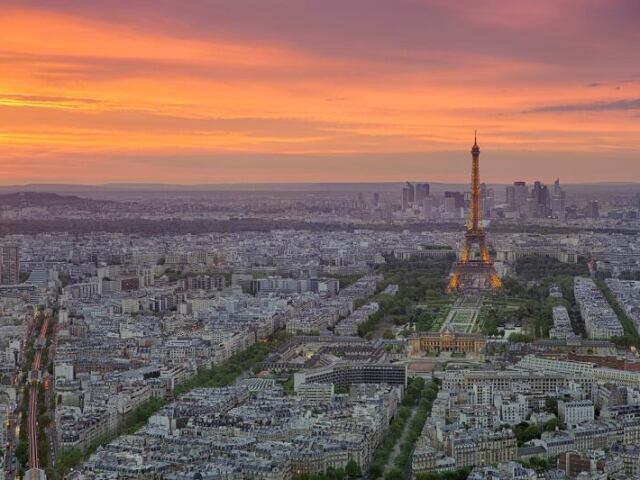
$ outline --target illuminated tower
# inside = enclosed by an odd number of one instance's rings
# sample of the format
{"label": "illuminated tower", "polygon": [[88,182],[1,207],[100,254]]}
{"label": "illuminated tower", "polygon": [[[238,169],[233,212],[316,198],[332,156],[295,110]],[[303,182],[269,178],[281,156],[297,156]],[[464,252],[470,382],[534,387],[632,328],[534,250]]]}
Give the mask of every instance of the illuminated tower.
{"label": "illuminated tower", "polygon": [[[479,166],[480,149],[478,145],[476,136],[471,150],[472,158],[471,185],[471,198],[465,236],[465,243],[460,253],[449,280],[448,291],[464,288],[472,288],[483,289],[488,288],[497,289],[502,286],[501,281],[497,275],[489,254],[488,247],[486,243],[486,236],[481,223]],[[477,259],[474,253],[474,246],[477,246],[478,252]]]}

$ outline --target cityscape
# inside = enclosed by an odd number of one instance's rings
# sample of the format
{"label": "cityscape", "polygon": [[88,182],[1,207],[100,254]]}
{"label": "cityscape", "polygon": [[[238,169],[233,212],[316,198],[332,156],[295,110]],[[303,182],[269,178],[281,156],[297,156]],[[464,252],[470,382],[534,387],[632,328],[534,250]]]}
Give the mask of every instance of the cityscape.
{"label": "cityscape", "polygon": [[0,132],[0,480],[625,480],[640,480],[640,103],[638,4],[622,1],[362,2],[197,1],[133,2],[98,0],[93,2],[8,1],[2,25]]}

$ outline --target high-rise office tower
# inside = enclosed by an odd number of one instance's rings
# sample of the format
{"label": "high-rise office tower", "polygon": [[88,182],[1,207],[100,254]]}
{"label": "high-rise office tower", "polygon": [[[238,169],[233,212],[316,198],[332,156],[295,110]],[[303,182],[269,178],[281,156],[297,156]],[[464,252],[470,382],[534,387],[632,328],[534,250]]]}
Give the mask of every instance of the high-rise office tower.
{"label": "high-rise office tower", "polygon": [[374,192],[373,197],[373,201],[375,209],[376,208],[378,208],[380,204],[380,196],[379,192]]}
{"label": "high-rise office tower", "polygon": [[515,209],[516,207],[515,192],[515,187],[512,185],[510,185],[506,187],[506,203],[509,207],[511,209]]}
{"label": "high-rise office tower", "polygon": [[511,209],[516,210],[520,210],[523,206],[527,205],[527,199],[529,195],[528,188],[524,181],[515,181],[512,186],[507,186],[506,193],[507,203]]}
{"label": "high-rise office tower", "polygon": [[490,218],[491,214],[491,210],[494,206],[495,202],[495,197],[494,190],[486,186],[483,182],[481,185],[481,207],[483,218]]}
{"label": "high-rise office tower", "polygon": [[402,188],[402,209],[403,211],[407,210],[410,206],[409,197],[409,188],[406,186]]}
{"label": "high-rise office tower", "polygon": [[406,182],[406,184],[402,190],[402,210],[406,210],[410,208],[414,205],[415,199],[415,189],[414,185],[410,182]]}
{"label": "high-rise office tower", "polygon": [[530,207],[530,213],[533,218],[547,218],[550,214],[550,197],[548,187],[539,181],[536,181],[531,192],[530,199],[531,200]]}
{"label": "high-rise office tower", "polygon": [[19,246],[16,244],[7,244],[0,246],[0,284],[15,284],[19,283],[19,274],[20,270],[19,257]]}
{"label": "high-rise office tower", "polygon": [[560,185],[559,178],[554,183],[554,189],[553,194],[551,200],[551,212],[553,217],[563,221],[566,219],[566,194]]}
{"label": "high-rise office tower", "polygon": [[559,178],[557,178],[554,183],[554,194],[557,194],[562,191],[560,184]]}
{"label": "high-rise office tower", "polygon": [[452,219],[457,218],[462,218],[464,211],[466,205],[465,194],[461,192],[451,191],[445,191],[443,200],[444,210],[448,218]]}
{"label": "high-rise office tower", "polygon": [[590,218],[596,219],[599,218],[599,202],[596,200],[590,200],[587,204],[585,210],[585,215]]}
{"label": "high-rise office tower", "polygon": [[430,185],[427,183],[419,183],[415,185],[415,204],[421,206],[422,206],[424,198],[430,195]]}
{"label": "high-rise office tower", "polygon": [[527,201],[529,196],[529,191],[528,187],[524,181],[516,181],[514,183],[516,204],[518,209],[521,209],[527,205]]}
{"label": "high-rise office tower", "polygon": [[433,197],[429,196],[426,196],[422,201],[422,215],[425,220],[432,220],[433,218],[433,212],[434,208],[433,201]]}
{"label": "high-rise office tower", "polygon": [[543,185],[539,201],[541,214],[541,217],[545,218],[550,216],[551,210],[551,197],[549,189],[546,185]]}
{"label": "high-rise office tower", "polygon": [[412,205],[415,201],[415,186],[410,182],[406,182],[406,187],[408,190],[408,199],[410,204]]}
{"label": "high-rise office tower", "polygon": [[465,198],[463,193],[462,192],[450,191],[445,191],[444,194],[445,202],[447,198],[452,198],[454,202],[456,208],[464,208],[465,206]]}
{"label": "high-rise office tower", "polygon": [[459,218],[459,214],[460,210],[456,205],[456,199],[453,197],[445,197],[443,202],[444,208],[444,212],[448,218],[452,219],[455,218]]}

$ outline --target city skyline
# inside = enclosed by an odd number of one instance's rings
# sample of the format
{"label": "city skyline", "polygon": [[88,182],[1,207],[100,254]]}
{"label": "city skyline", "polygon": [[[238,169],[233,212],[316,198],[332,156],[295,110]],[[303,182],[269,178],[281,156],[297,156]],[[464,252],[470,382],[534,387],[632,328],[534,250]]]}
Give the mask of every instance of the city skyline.
{"label": "city skyline", "polygon": [[475,128],[483,151],[483,179],[487,184],[560,177],[565,184],[605,181],[640,181],[640,71],[637,66],[639,6],[631,1],[485,2],[404,1],[400,2],[275,2],[266,10],[260,2],[96,2],[86,3],[34,1],[6,1],[0,22],[1,56],[0,97],[0,184],[142,182],[188,184],[297,182],[399,182],[411,177],[434,183],[466,183],[467,150]]}

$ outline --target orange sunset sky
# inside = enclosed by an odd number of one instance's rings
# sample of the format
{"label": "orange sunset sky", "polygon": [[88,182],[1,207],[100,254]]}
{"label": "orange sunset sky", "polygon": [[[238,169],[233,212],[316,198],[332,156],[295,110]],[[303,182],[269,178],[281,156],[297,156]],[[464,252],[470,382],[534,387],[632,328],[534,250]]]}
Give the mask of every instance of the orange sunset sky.
{"label": "orange sunset sky", "polygon": [[483,181],[491,182],[560,178],[566,183],[601,181],[640,181],[640,2],[633,0],[474,1],[428,0],[269,0],[29,1],[0,1],[0,184],[33,183],[167,182],[176,183],[375,181],[466,181],[474,128],[478,130]]}

